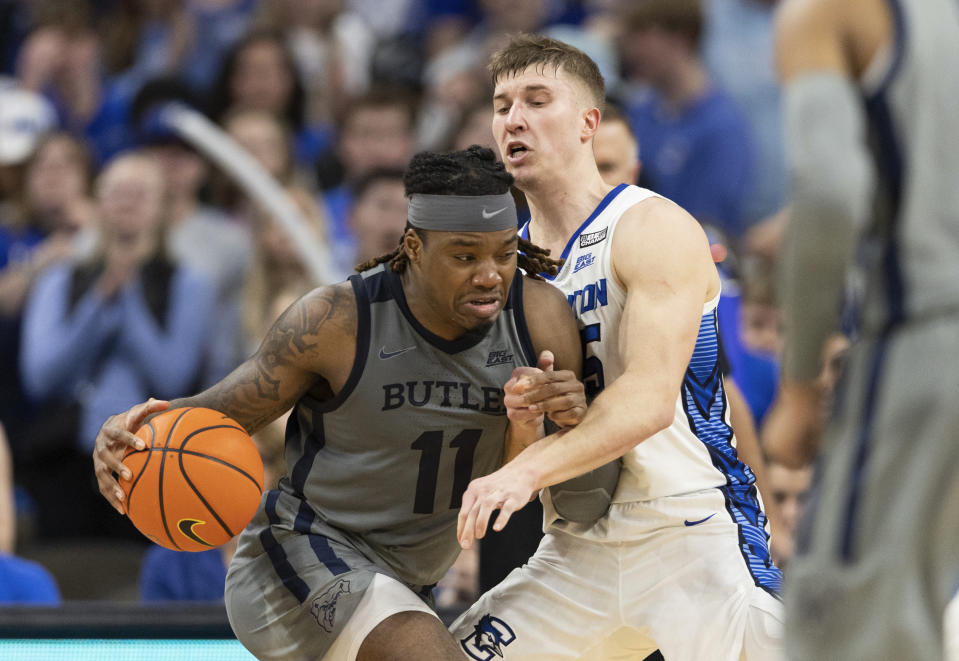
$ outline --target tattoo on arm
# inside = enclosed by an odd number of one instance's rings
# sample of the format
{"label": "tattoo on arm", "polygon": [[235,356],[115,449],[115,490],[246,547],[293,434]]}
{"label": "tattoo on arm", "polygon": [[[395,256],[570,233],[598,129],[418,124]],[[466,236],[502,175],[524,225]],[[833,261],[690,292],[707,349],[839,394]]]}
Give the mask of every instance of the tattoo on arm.
{"label": "tattoo on arm", "polygon": [[173,406],[205,406],[222,411],[239,422],[248,432],[253,433],[272,421],[292,406],[322,375],[316,370],[314,350],[320,345],[318,339],[321,329],[350,309],[343,292],[334,286],[318,290],[300,299],[284,312],[267,334],[256,354],[213,387],[194,397],[174,402]]}

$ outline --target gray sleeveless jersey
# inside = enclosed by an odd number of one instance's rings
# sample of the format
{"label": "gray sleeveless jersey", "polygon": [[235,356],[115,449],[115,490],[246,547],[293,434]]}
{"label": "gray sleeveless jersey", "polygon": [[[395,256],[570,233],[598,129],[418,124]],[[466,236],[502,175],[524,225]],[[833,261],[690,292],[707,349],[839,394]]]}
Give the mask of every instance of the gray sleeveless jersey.
{"label": "gray sleeveless jersey", "polygon": [[875,221],[864,249],[866,287],[863,324],[872,329],[904,320],[959,309],[959,115],[959,0],[893,0],[890,4],[896,24],[896,36],[892,49],[876,58],[863,80],[869,123],[879,176]]}
{"label": "gray sleeveless jersey", "polygon": [[502,389],[516,366],[536,364],[522,310],[522,276],[517,272],[506,307],[488,332],[472,332],[454,341],[444,340],[424,328],[409,311],[398,276],[381,266],[350,278],[357,299],[358,315],[357,355],[345,388],[332,399],[323,402],[307,395],[296,404],[287,427],[286,454],[288,473],[278,489],[264,499],[265,518],[275,528],[320,534],[352,545],[410,585],[430,585],[443,576],[460,551],[455,532],[461,497],[471,479],[490,473],[501,465],[507,424]]}

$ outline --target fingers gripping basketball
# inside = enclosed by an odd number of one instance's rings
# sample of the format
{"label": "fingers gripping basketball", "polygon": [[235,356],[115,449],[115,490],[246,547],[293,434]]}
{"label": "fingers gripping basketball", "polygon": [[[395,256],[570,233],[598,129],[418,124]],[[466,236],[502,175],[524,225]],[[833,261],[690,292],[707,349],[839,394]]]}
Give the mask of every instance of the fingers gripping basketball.
{"label": "fingers gripping basketball", "polygon": [[220,412],[206,408],[192,407],[164,411],[141,427],[136,434],[147,444],[143,450],[128,449],[123,461],[132,474],[130,480],[118,479],[124,492],[127,514],[138,530],[157,544],[176,550],[201,551],[220,546],[241,531],[255,514],[263,488],[263,465],[254,442],[240,425]]}

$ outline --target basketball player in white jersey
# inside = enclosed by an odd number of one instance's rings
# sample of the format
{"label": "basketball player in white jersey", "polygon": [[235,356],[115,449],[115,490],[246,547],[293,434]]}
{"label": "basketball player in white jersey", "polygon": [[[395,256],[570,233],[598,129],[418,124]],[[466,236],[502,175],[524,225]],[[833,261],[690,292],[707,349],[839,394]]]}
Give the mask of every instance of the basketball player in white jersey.
{"label": "basketball player in white jersey", "polygon": [[[734,380],[727,377],[723,385],[730,407],[730,422],[737,439],[737,449],[740,459],[751,468],[756,477],[756,483],[763,499],[763,507],[769,523],[771,551],[774,561],[779,562],[779,558],[791,555],[791,544],[792,532],[785,532],[785,522],[780,520],[780,512],[775,499],[771,496],[765,475],[769,474],[760,445],[756,426],[744,395]],[[640,170],[642,166],[640,157],[641,147],[627,119],[616,105],[606,103],[598,129],[593,137],[593,151],[598,170],[606,183],[615,186],[621,183],[638,184]],[[724,245],[717,243],[709,246],[714,262],[722,262],[728,254]],[[783,526],[783,534],[776,533]]]}
{"label": "basketball player in white jersey", "polygon": [[533,443],[497,472],[472,482],[465,494],[457,528],[463,547],[482,535],[495,509],[494,529],[501,528],[512,514],[543,488],[623,456],[623,469],[608,513],[593,524],[572,523],[556,515],[547,490],[543,492],[547,534],[533,558],[485,595],[450,627],[468,659],[487,661],[499,655],[508,661],[582,659],[641,659],[658,648],[669,661],[731,661],[779,658],[780,605],[776,593],[782,575],[769,559],[765,521],[751,470],[738,459],[718,360],[716,310],[721,287],[705,233],[691,216],[671,202],[636,186],[606,184],[598,171],[591,149],[605,95],[602,77],[590,58],[563,42],[522,34],[493,56],[490,67],[495,85],[493,132],[506,165],[529,200],[532,221],[520,231],[567,260],[552,282],[564,292],[579,321],[586,356],[583,372],[588,394],[596,396],[579,426]]}
{"label": "basketball player in white jersey", "polygon": [[952,0],[786,0],[777,23],[777,53],[784,87],[791,188],[792,219],[784,255],[782,293],[787,339],[780,396],[768,428],[770,449],[781,460],[801,464],[816,454],[818,393],[813,383],[822,342],[836,327],[845,273],[857,257],[864,283],[857,333],[823,447],[808,514],[800,533],[786,591],[788,651],[792,659],[943,659],[943,613],[959,582],[959,358],[959,2]]}

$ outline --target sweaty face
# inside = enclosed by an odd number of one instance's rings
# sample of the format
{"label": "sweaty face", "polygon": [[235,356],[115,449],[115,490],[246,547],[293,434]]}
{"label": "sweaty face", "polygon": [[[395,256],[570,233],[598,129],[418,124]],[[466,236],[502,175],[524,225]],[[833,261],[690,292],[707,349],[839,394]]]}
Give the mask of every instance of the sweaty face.
{"label": "sweaty face", "polygon": [[436,334],[448,339],[454,339],[467,331],[492,326],[505,304],[517,263],[517,235],[516,230],[509,229],[496,232],[428,232],[419,266],[423,276],[422,290],[417,295],[419,305],[415,306],[411,296],[410,305],[418,315],[422,314],[428,318],[420,318],[421,322]]}
{"label": "sweaty face", "polygon": [[526,191],[540,182],[546,182],[565,170],[577,158],[585,143],[582,132],[585,114],[591,106],[586,97],[585,86],[564,71],[532,65],[522,72],[501,78],[496,84],[493,103],[493,135],[507,169],[516,179],[516,186]]}

